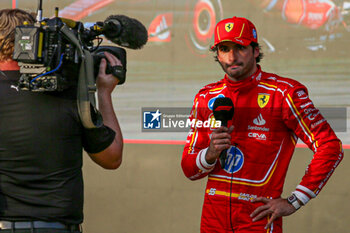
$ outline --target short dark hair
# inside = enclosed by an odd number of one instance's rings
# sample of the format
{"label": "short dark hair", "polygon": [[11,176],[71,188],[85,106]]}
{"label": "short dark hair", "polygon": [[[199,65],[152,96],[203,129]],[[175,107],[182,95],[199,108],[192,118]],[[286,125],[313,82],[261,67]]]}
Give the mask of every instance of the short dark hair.
{"label": "short dark hair", "polygon": [[259,49],[259,55],[256,59],[256,63],[258,64],[264,56],[265,55],[261,52],[262,50],[261,46],[257,43],[255,42],[251,42],[250,46],[251,45],[253,49],[253,52],[257,46]]}
{"label": "short dark hair", "polygon": [[[259,63],[263,57],[265,55],[261,52],[262,50],[261,46],[257,43],[253,42],[252,41],[250,45],[252,46],[253,52],[257,46],[259,49],[259,55],[256,59],[256,63]],[[216,62],[218,62],[217,52],[218,50],[217,46],[212,47],[211,45],[210,50],[211,52],[215,52],[216,53],[214,57]]]}

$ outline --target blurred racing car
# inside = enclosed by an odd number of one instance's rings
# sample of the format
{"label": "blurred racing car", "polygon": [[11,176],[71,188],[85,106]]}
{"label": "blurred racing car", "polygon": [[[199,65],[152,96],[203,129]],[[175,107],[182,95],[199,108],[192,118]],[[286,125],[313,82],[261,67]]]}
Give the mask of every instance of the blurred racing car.
{"label": "blurred racing car", "polygon": [[[279,49],[285,48],[293,49],[293,46],[289,45],[289,46],[281,41],[281,38],[288,42],[292,41],[287,39],[288,37],[294,39],[294,44],[313,51],[325,50],[334,43],[344,42],[347,43],[350,38],[349,36],[350,28],[348,24],[349,20],[350,1],[328,0],[248,0],[260,9],[261,9],[266,19],[270,19],[268,22],[269,26],[275,25],[279,25],[277,32],[270,35],[265,35],[264,40],[269,44],[269,48],[272,52],[276,50],[275,45],[279,47]],[[270,21],[275,21],[279,20],[279,23]]]}
{"label": "blurred racing car", "polygon": [[[295,51],[299,48],[314,51],[324,51],[336,44],[336,50],[349,42],[350,36],[349,16],[350,12],[350,1],[338,0],[175,0],[77,0],[73,1],[61,0],[60,4],[65,6],[60,10],[59,16],[87,23],[103,20],[107,16],[113,14],[124,14],[138,19],[148,28],[149,44],[160,45],[168,45],[174,42],[173,47],[185,46],[184,50],[190,50],[194,55],[205,56],[209,54],[208,50],[212,42],[215,24],[221,19],[235,16],[242,16],[250,18],[257,26],[259,33],[260,41],[266,52],[277,53],[288,51]],[[25,0],[13,0],[11,5],[17,5]],[[55,4],[49,0],[50,4]]]}

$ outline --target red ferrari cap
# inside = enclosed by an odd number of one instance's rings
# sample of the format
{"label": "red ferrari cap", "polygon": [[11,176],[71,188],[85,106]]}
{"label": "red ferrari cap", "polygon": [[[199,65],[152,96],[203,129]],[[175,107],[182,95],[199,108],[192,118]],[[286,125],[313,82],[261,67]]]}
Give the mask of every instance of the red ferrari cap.
{"label": "red ferrari cap", "polygon": [[214,39],[214,44],[212,47],[212,49],[218,44],[225,41],[231,41],[240,44],[244,46],[248,46],[252,42],[258,43],[257,36],[257,32],[255,27],[253,23],[247,19],[242,17],[234,17],[232,18],[224,19],[217,23],[215,28]]}

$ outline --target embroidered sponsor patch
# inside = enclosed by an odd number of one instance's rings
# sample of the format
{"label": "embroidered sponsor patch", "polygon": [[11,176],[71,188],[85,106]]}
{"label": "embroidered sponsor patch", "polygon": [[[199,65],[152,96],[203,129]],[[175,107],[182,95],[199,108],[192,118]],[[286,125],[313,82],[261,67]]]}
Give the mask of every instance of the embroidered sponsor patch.
{"label": "embroidered sponsor patch", "polygon": [[268,103],[270,98],[270,94],[263,93],[259,93],[261,94],[258,94],[258,99],[257,97],[258,104],[260,108],[264,108]]}
{"label": "embroidered sponsor patch", "polygon": [[232,146],[228,149],[227,154],[227,158],[226,158],[224,170],[229,173],[234,173],[238,171],[243,167],[244,161],[244,154],[238,147]]}
{"label": "embroidered sponsor patch", "polygon": [[214,97],[208,101],[208,108],[211,110],[213,110],[213,106],[215,101],[217,98],[221,98],[226,97],[222,94],[217,95],[219,96]]}

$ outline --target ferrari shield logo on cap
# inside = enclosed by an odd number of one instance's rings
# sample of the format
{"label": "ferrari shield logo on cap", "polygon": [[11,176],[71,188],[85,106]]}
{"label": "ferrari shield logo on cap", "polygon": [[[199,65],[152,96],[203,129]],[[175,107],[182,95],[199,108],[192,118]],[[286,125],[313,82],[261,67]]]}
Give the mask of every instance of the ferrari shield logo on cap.
{"label": "ferrari shield logo on cap", "polygon": [[233,29],[234,24],[232,23],[226,23],[225,25],[225,29],[228,33],[229,32]]}
{"label": "ferrari shield logo on cap", "polygon": [[260,108],[264,108],[267,104],[269,101],[270,95],[268,94],[259,94],[258,97],[257,102],[258,100],[258,104]]}

